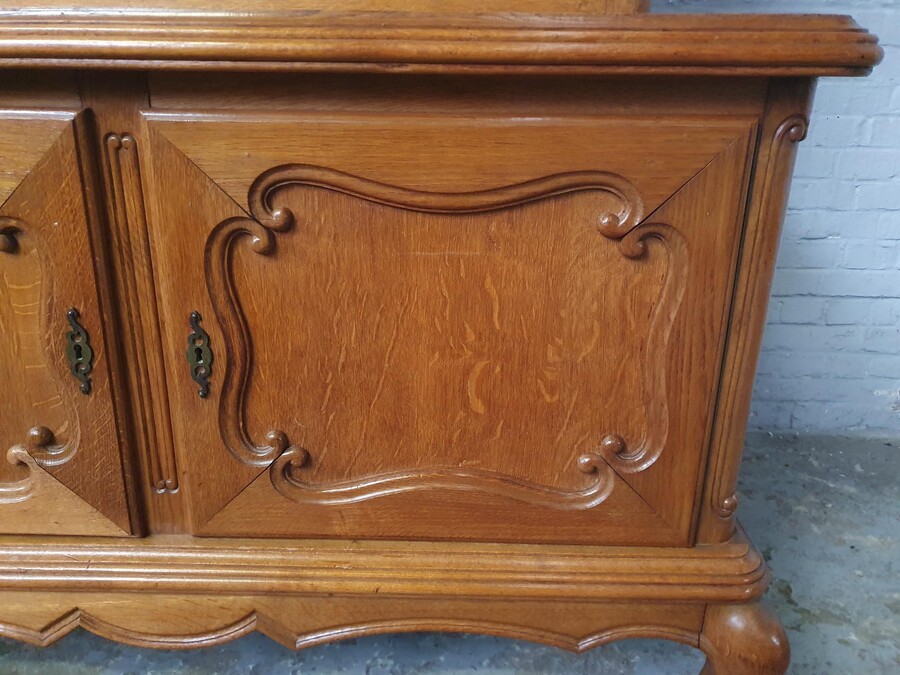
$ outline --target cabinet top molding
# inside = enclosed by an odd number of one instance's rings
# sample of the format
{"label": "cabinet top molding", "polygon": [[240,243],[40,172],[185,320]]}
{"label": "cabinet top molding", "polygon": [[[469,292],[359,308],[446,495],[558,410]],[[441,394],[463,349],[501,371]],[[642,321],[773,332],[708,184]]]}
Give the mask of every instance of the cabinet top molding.
{"label": "cabinet top molding", "polygon": [[297,71],[318,70],[405,72],[516,72],[734,75],[763,76],[842,76],[867,74],[884,57],[877,38],[848,17],[817,15],[656,15],[648,14],[583,16],[515,13],[469,14],[419,12],[287,10],[209,11],[198,9],[134,9],[103,7],[72,9],[37,7],[0,10],[0,68],[42,67],[127,69]]}

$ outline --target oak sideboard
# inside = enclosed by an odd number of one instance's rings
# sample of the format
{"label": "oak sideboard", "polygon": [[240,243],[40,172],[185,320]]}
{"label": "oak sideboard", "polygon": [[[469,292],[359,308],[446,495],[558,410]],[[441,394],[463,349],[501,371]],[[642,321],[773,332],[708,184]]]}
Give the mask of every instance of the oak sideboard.
{"label": "oak sideboard", "polygon": [[6,462],[0,462],[0,635],[46,646],[78,627],[130,644],[166,648],[204,647],[258,631],[292,648],[374,633],[429,630],[485,633],[544,642],[577,652],[629,636],[672,639],[704,650],[709,675],[780,674],[788,668],[789,644],[777,619],[759,602],[768,582],[765,563],[736,522],[736,483],[757,357],[796,147],[804,139],[816,77],[865,75],[883,56],[876,39],[845,16],[653,15],[636,0],[263,1],[98,0],[78,8],[51,0],[13,0],[0,9],[0,443]]}

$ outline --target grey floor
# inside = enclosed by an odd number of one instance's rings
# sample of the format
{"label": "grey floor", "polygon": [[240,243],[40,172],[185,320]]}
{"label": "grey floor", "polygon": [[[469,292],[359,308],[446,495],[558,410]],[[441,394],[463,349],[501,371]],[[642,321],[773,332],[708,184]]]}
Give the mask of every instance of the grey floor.
{"label": "grey floor", "polygon": [[[897,540],[900,533],[900,448],[896,442],[829,437],[781,437],[758,434],[749,438],[742,481],[741,520],[770,563],[775,577],[768,598],[786,624],[795,654],[791,673],[821,675],[900,673],[900,547]],[[294,654],[258,634],[224,646],[191,652],[159,652],[120,646],[80,631],[44,651],[0,639],[0,675],[33,674],[191,673],[424,675],[429,674],[691,674],[699,672],[703,658],[692,649],[662,642],[637,640],[609,645],[580,656],[537,645],[487,637],[419,634],[359,639],[318,647]]]}

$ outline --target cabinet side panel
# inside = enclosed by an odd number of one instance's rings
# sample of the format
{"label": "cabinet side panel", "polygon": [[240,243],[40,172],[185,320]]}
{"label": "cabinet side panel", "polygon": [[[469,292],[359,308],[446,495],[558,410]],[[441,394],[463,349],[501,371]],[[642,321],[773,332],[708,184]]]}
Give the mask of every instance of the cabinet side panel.
{"label": "cabinet side panel", "polygon": [[768,104],[762,126],[735,289],[719,397],[698,528],[698,543],[726,542],[734,533],[734,518],[738,503],[736,484],[751,401],[753,384],[765,322],[781,229],[785,213],[798,142],[805,138],[814,85],[813,81],[806,79],[778,79],[771,82]]}

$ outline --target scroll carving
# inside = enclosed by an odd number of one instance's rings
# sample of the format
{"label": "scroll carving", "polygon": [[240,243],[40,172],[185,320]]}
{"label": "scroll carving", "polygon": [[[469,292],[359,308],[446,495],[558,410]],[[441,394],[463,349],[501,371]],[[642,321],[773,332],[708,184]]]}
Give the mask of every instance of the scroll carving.
{"label": "scroll carving", "polygon": [[19,481],[4,483],[0,483],[0,505],[8,505],[23,502],[31,498],[35,493],[33,474],[31,469],[34,464],[34,460],[25,450],[22,446],[14,446],[7,451],[7,460],[10,464],[26,466],[29,470],[26,477]]}
{"label": "scroll carving", "polygon": [[54,434],[47,427],[39,426],[29,430],[26,443],[22,447],[43,467],[52,467],[61,465],[69,461],[74,455],[77,444],[70,442],[66,444],[57,444]]}
{"label": "scroll carving", "polygon": [[270,468],[270,475],[274,488],[284,496],[300,504],[327,505],[351,504],[385,496],[420,490],[440,489],[491,494],[534,505],[562,510],[576,510],[589,509],[602,503],[610,494],[614,485],[614,476],[610,467],[599,455],[591,453],[578,457],[577,468],[594,479],[585,487],[577,490],[564,490],[547,487],[520,480],[494,471],[453,468],[419,469],[382,474],[371,478],[314,485],[302,481],[297,474],[311,462],[309,451],[293,446],[274,461]]}
{"label": "scroll carving", "polygon": [[219,426],[224,445],[239,462],[254,466],[269,466],[271,483],[281,494],[299,503],[330,504],[354,503],[393,494],[435,488],[487,493],[553,508],[566,509],[589,509],[605,500],[614,485],[615,472],[632,473],[647,469],[660,455],[668,432],[665,371],[646,367],[644,381],[648,420],[646,436],[633,450],[620,437],[610,433],[596,451],[578,457],[574,467],[594,478],[587,486],[573,490],[549,488],[490,471],[444,467],[398,471],[367,478],[316,485],[302,479],[313,460],[308,450],[291,445],[284,432],[274,427],[260,445],[248,434],[244,402],[250,385],[252,364],[251,335],[231,276],[232,253],[241,242],[258,255],[270,255],[275,249],[277,235],[288,231],[297,223],[293,211],[277,202],[279,190],[291,185],[306,185],[334,191],[397,208],[430,213],[475,213],[502,209],[577,191],[598,190],[614,196],[618,205],[614,212],[599,214],[596,226],[602,235],[616,242],[623,256],[636,261],[650,255],[655,240],[668,251],[668,264],[662,294],[653,312],[646,350],[649,356],[664,351],[685,290],[687,257],[686,242],[674,228],[659,223],[640,224],[644,212],[637,190],[626,180],[614,174],[590,171],[561,174],[493,190],[464,193],[422,192],[388,185],[317,166],[294,164],[275,168],[262,174],[251,186],[248,197],[250,217],[229,218],[215,226],[207,241],[204,260],[209,296],[222,331],[225,352],[229,358],[224,370],[218,409]]}
{"label": "scroll carving", "polygon": [[[600,228],[603,235],[618,242],[619,250],[626,258],[637,260],[649,255],[649,240],[658,240],[667,250],[668,262],[662,292],[652,314],[648,338],[643,348],[645,356],[665,353],[673,324],[684,296],[689,260],[686,243],[682,235],[674,228],[668,225],[655,223],[645,223],[625,233],[614,227]],[[643,439],[632,450],[620,435],[611,432],[602,439],[599,453],[618,473],[636,473],[647,469],[660,457],[668,435],[668,415],[666,374],[664,369],[650,367],[651,359],[643,358],[643,392],[648,421]]]}
{"label": "scroll carving", "polygon": [[730,518],[736,513],[739,503],[739,495],[736,493],[724,498],[718,506],[717,515],[722,518]]}
{"label": "scroll carving", "polygon": [[13,446],[7,451],[7,460],[10,464],[26,466],[29,470],[28,476],[19,481],[8,483],[0,483],[0,505],[17,503],[22,502],[32,497],[35,491],[34,478],[34,470],[38,464],[44,467],[56,466],[66,463],[74,454],[74,444],[56,445],[53,433],[45,427],[38,426],[31,429],[24,444]]}
{"label": "scroll carving", "polygon": [[[9,449],[7,457],[12,464],[28,464],[32,462],[43,467],[55,467],[66,463],[72,459],[76,453],[80,442],[80,427],[76,419],[71,436],[65,444],[58,444],[52,432],[44,426],[34,427],[28,432],[27,443]],[[23,236],[30,237],[41,243],[36,231],[20,219],[6,216],[0,216],[0,252],[11,254],[20,253],[22,245],[20,241]],[[3,501],[12,491],[20,495],[23,487],[19,482],[11,485],[0,485],[0,503],[8,503]],[[42,307],[49,307],[48,294],[45,289],[42,293]],[[44,327],[41,334],[52,333],[45,328],[48,318],[45,314],[43,321]],[[41,266],[46,262],[38,255]],[[25,455],[29,457],[26,462]]]}
{"label": "scroll carving", "polygon": [[267,193],[257,190],[258,180],[251,189],[251,218],[233,218],[225,220],[214,229],[207,241],[204,259],[209,296],[222,331],[225,352],[229,357],[224,373],[219,403],[219,428],[225,446],[238,461],[253,466],[267,466],[286,451],[289,446],[286,434],[276,428],[267,434],[268,445],[256,445],[247,433],[243,401],[249,386],[251,361],[249,329],[234,287],[231,281],[231,251],[238,241],[246,239],[252,251],[260,255],[269,255],[275,248],[275,233],[283,232],[293,227],[294,215],[289,209],[272,209],[267,200]]}
{"label": "scroll carving", "polygon": [[[155,304],[151,269],[141,275],[132,260],[150,260],[148,227],[143,195],[140,163],[137,140],[130,133],[112,134],[105,136],[106,165],[112,217],[115,221],[117,236],[129,239],[134,251],[132,256],[125,255],[123,266],[129,276],[126,280],[136,292],[125,294],[126,298],[140,296]],[[179,490],[178,467],[173,445],[168,435],[168,409],[156,410],[146,382],[152,382],[152,389],[160,393],[165,392],[163,368],[151,365],[163,363],[160,345],[162,341],[155,306],[148,311],[129,305],[128,309],[133,324],[143,328],[139,333],[146,336],[145,343],[133,345],[136,370],[143,381],[135,390],[139,407],[146,421],[140,425],[145,431],[145,448],[151,485],[156,493],[173,494]],[[159,395],[157,405],[166,406],[166,396]],[[163,437],[157,437],[157,428],[163,429]]]}

